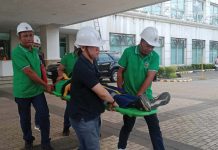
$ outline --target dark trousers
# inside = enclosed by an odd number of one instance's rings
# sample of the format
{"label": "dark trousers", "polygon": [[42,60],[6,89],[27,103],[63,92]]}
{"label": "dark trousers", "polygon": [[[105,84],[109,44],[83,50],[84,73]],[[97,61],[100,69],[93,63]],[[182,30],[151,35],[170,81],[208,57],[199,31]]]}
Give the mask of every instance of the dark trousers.
{"label": "dark trousers", "polygon": [[49,111],[48,107],[44,93],[43,93],[36,96],[29,98],[15,98],[15,100],[18,106],[18,110],[20,118],[20,122],[23,133],[23,139],[27,142],[32,142],[33,140],[31,126],[31,102],[36,112],[38,116],[40,129],[41,133],[41,144],[49,144],[50,142],[49,133],[50,135],[50,128]]}
{"label": "dark trousers", "polygon": [[64,128],[70,128],[71,125],[69,119],[69,110],[68,112],[69,106],[69,101],[66,101],[66,106],[64,116]]}
{"label": "dark trousers", "polygon": [[[164,146],[162,136],[159,125],[159,121],[156,114],[152,114],[154,115],[144,116],[144,118],[148,126],[150,136],[153,147],[154,150],[164,150]],[[135,123],[136,118],[134,117],[129,117],[126,115],[124,115],[123,118],[124,124],[121,129],[119,136],[118,148],[120,148],[125,149],[127,145],[127,141],[134,125]]]}
{"label": "dark trousers", "polygon": [[35,126],[39,127],[39,117],[37,113],[35,113]]}

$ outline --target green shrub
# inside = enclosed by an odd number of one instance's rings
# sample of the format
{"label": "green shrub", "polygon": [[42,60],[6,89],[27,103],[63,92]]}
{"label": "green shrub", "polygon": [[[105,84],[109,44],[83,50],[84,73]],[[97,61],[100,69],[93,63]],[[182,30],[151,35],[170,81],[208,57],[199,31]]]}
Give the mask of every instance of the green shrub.
{"label": "green shrub", "polygon": [[214,69],[215,68],[214,64],[203,64],[203,68],[202,69],[202,64],[192,64],[192,66],[193,70],[197,70],[206,69]]}
{"label": "green shrub", "polygon": [[170,67],[165,67],[165,70],[167,74],[174,73],[176,72],[177,68],[176,66],[168,66]]}
{"label": "green shrub", "polygon": [[193,69],[194,70],[200,70],[201,68],[201,64],[193,64],[191,65]]}
{"label": "green shrub", "polygon": [[171,66],[169,67],[160,67],[159,72],[158,70],[157,77],[160,78],[176,78],[177,77],[176,73],[177,67],[175,66]]}
{"label": "green shrub", "polygon": [[191,65],[188,66],[178,66],[177,68],[177,72],[188,71],[194,70],[193,69]]}
{"label": "green shrub", "polygon": [[[197,70],[201,70],[202,68],[202,64],[191,64],[193,65],[185,66],[179,66],[175,67],[177,66],[161,67],[159,69],[157,75],[158,78],[175,78],[177,77],[176,72],[176,71],[179,72],[186,71]],[[215,65],[213,64],[203,64],[203,69],[214,69],[215,67]]]}
{"label": "green shrub", "polygon": [[176,73],[170,73],[168,76],[169,79],[176,78],[177,78],[177,77]]}
{"label": "green shrub", "polygon": [[177,68],[174,66],[168,66],[170,67],[165,67],[165,72],[166,76],[165,77],[170,79],[171,78],[176,78],[176,72]]}
{"label": "green shrub", "polygon": [[215,65],[213,64],[204,64],[204,69],[214,69],[215,67]]}
{"label": "green shrub", "polygon": [[157,73],[157,77],[159,78],[163,78],[165,73],[165,67],[160,67]]}

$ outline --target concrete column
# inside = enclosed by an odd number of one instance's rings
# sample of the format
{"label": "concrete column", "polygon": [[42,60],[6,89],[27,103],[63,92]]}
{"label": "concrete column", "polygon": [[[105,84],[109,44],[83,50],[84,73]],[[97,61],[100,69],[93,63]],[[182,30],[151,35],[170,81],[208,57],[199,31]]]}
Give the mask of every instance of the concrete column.
{"label": "concrete column", "polygon": [[192,63],[192,39],[191,38],[187,38],[187,41],[185,55],[185,65],[191,65]]}
{"label": "concrete column", "polygon": [[102,39],[106,42],[105,43],[102,48],[104,49],[102,50],[110,50],[110,41],[109,41],[110,39],[109,34],[110,30],[108,30],[109,28],[107,27],[111,25],[110,23],[109,25],[108,18],[110,17],[102,17],[104,18],[100,18],[99,21],[101,35]]}
{"label": "concrete column", "polygon": [[14,76],[13,75],[12,60],[8,60],[4,61],[0,60],[0,77],[10,76]]}
{"label": "concrete column", "polygon": [[205,1],[205,5],[204,9],[205,7],[204,14],[204,23],[210,24],[210,15],[211,17],[210,10],[210,2],[211,1],[207,0]]}
{"label": "concrete column", "polygon": [[16,47],[19,42],[18,37],[16,34],[16,31],[10,31],[10,37],[11,41],[10,39],[11,50],[12,50]]}
{"label": "concrete column", "polygon": [[45,59],[48,65],[49,64],[53,62],[56,62],[60,60],[60,53],[59,36],[59,27],[58,27],[54,25],[48,25],[44,26],[41,26],[40,29],[40,34],[42,50],[44,53]]}
{"label": "concrete column", "polygon": [[[13,76],[12,60],[9,60],[5,61],[0,61],[0,77],[5,76]],[[12,50],[16,47],[19,42],[18,38],[16,34],[16,31],[10,31],[10,39],[11,53],[12,55]]]}
{"label": "concrete column", "polygon": [[185,14],[185,19],[189,20],[193,20],[193,1],[192,0],[190,1],[185,1],[185,13],[184,16]]}
{"label": "concrete column", "polygon": [[76,35],[71,34],[69,35],[68,36],[68,42],[69,52],[73,52],[74,50],[74,43],[76,39],[75,35],[76,37]]}
{"label": "concrete column", "polygon": [[171,64],[171,39],[172,35],[171,30],[171,24],[165,24],[164,28],[161,28],[160,32],[160,36],[161,34],[164,38],[165,37],[164,52],[164,59],[163,63],[164,62],[163,66],[170,66]]}
{"label": "concrete column", "polygon": [[165,38],[165,46],[164,44],[165,48],[164,46],[165,52],[164,51],[165,55],[164,53],[165,56],[164,61],[162,62],[164,62],[163,66],[170,66],[171,64],[171,38],[168,34]]}
{"label": "concrete column", "polygon": [[210,43],[209,45],[210,41],[209,40],[205,40],[205,49],[203,51],[203,57],[204,55],[203,59],[204,57],[203,63],[208,64],[209,64],[209,57],[210,49],[209,51]]}

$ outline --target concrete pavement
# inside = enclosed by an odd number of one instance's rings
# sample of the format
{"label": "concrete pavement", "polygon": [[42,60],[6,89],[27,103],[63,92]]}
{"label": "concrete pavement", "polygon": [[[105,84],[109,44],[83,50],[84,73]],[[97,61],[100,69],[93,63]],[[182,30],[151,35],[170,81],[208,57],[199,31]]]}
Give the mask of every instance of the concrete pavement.
{"label": "concrete pavement", "polygon": [[[197,80],[202,74],[198,74],[184,75],[187,76],[194,76],[194,80],[191,82],[153,82],[154,96],[161,92],[168,91],[171,93],[172,97],[170,104],[159,108],[159,112],[158,114],[165,144],[167,150],[217,150],[218,148],[218,72],[213,72],[206,74],[207,80]],[[5,85],[1,84],[0,85],[0,150],[15,150],[22,149],[23,145],[22,135],[19,123],[19,118],[16,105],[13,99],[12,92],[12,88],[10,84]],[[72,128],[69,138],[61,136],[63,124],[63,117],[65,105],[65,102],[54,96],[46,94],[47,99],[49,106],[50,112],[52,145],[58,150],[72,150],[77,149],[78,141]],[[102,115],[103,121],[101,143],[101,150],[116,150],[119,132],[122,125],[122,115],[116,112],[109,112],[107,111]],[[130,150],[148,150],[152,149],[150,138],[145,121],[141,118],[138,118],[130,137],[127,149]],[[36,138],[34,145],[34,149],[40,149],[40,136],[39,132],[33,129],[33,134]],[[32,118],[34,118],[34,109],[32,109]],[[35,127],[33,123],[31,127]]]}

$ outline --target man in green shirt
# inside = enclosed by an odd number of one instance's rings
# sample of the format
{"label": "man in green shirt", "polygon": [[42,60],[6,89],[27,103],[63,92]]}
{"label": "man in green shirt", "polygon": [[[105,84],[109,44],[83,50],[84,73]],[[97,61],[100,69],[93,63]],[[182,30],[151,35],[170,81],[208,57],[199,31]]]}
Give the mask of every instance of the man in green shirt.
{"label": "man in green shirt", "polygon": [[[69,77],[71,77],[72,72],[75,64],[78,58],[78,54],[76,53],[78,53],[77,49],[73,52],[75,53],[70,53],[64,56],[61,60],[61,62],[58,68],[58,76],[57,81],[59,81],[63,79],[64,79],[63,73],[64,75],[64,73]],[[69,129],[71,125],[70,125],[68,109],[69,105],[69,103],[70,102],[66,101],[66,106],[64,116],[64,125],[62,135],[65,136],[69,136],[70,131]]]}
{"label": "man in green shirt", "polygon": [[[118,88],[123,88],[128,93],[134,96],[139,96],[146,95],[148,99],[153,99],[151,86],[154,77],[159,68],[159,57],[157,53],[152,49],[156,46],[160,46],[159,42],[158,33],[157,29],[152,27],[148,27],[143,30],[141,34],[140,33],[141,39],[139,45],[130,47],[125,50],[118,63],[120,66],[117,76],[118,76],[117,83]],[[154,115],[144,116],[144,118],[147,123],[152,143],[154,150],[164,150],[164,146],[162,136],[159,125],[159,121],[156,114],[152,114]],[[118,149],[123,150],[127,147],[127,141],[131,131],[135,123],[136,117],[130,117],[124,114],[123,118],[124,124],[120,132],[119,138]]]}
{"label": "man in green shirt", "polygon": [[43,150],[53,150],[50,144],[50,140],[49,135],[50,130],[49,111],[44,93],[44,89],[51,93],[51,87],[44,81],[41,78],[40,60],[39,58],[37,49],[32,47],[34,34],[32,27],[28,23],[22,22],[17,27],[17,34],[20,42],[17,46],[12,52],[12,61],[14,74],[13,81],[13,91],[16,103],[17,103],[20,118],[20,122],[23,133],[23,138],[25,141],[25,149],[32,149],[33,145],[33,141],[36,139],[32,136],[31,123],[31,105],[32,103],[39,117],[39,123],[41,131],[41,145]]}

